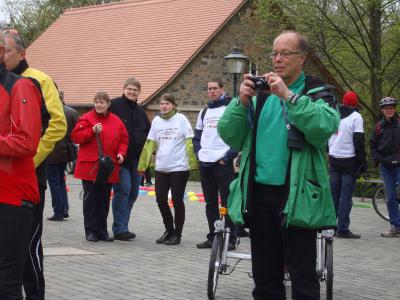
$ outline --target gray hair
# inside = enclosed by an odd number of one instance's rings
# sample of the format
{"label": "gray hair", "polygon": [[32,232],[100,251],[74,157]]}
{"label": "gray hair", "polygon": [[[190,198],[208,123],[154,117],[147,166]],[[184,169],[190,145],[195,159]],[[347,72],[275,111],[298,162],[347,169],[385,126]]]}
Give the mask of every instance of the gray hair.
{"label": "gray hair", "polygon": [[5,30],[4,32],[3,30],[4,37],[12,38],[14,41],[16,45],[16,49],[19,51],[23,50],[26,48],[25,43],[23,39],[19,33],[17,31],[13,30]]}

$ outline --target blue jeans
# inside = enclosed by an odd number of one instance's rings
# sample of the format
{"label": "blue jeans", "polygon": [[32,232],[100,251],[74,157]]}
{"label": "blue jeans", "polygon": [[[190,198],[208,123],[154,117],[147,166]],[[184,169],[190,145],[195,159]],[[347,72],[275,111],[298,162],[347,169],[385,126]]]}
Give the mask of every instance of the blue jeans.
{"label": "blue jeans", "polygon": [[381,166],[380,169],[384,184],[385,192],[387,196],[387,206],[390,220],[390,224],[396,227],[396,228],[400,228],[400,215],[399,204],[397,201],[397,187],[400,183],[400,166],[395,167],[391,167]]}
{"label": "blue jeans", "polygon": [[64,216],[64,212],[68,212],[69,208],[68,202],[68,198],[66,188],[66,184],[64,178],[65,174],[64,172],[66,163],[62,163],[58,164],[47,164],[47,178],[50,188],[51,195],[52,199],[52,203],[54,214],[57,218],[61,218]]}
{"label": "blue jeans", "polygon": [[141,179],[140,175],[137,171],[137,162],[130,165],[130,169],[121,166],[119,174],[119,183],[113,184],[113,188],[114,196],[112,202],[112,209],[114,221],[113,222],[112,228],[114,235],[122,233],[129,231],[128,226],[129,221],[131,212],[133,205],[136,200],[138,196],[139,187]]}
{"label": "blue jeans", "polygon": [[338,172],[331,169],[329,170],[330,182],[331,190],[337,217],[337,232],[345,234],[349,232],[350,218],[350,214],[352,207],[352,195],[355,187],[356,177],[352,175]]}

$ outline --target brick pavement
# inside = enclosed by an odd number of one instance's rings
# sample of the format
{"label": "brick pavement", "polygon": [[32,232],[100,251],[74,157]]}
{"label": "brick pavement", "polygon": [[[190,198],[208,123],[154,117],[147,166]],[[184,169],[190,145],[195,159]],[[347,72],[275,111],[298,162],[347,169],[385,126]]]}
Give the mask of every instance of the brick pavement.
{"label": "brick pavement", "polygon": [[[204,240],[207,227],[204,210],[204,203],[186,201],[187,216],[181,245],[175,246],[157,245],[155,241],[164,231],[160,215],[154,197],[141,195],[134,206],[131,218],[131,229],[138,235],[135,240],[128,242],[121,241],[90,243],[85,240],[83,227],[82,202],[78,196],[81,189],[78,181],[68,176],[71,191],[69,193],[71,217],[64,222],[56,222],[44,221],[43,243],[47,251],[55,252],[62,246],[91,252],[72,255],[49,255],[45,257],[46,299],[56,300],[61,299],[75,300],[92,299],[207,299],[206,291],[209,257],[210,250],[198,250],[194,245]],[[400,239],[386,239],[379,236],[381,231],[387,230],[388,224],[379,218],[371,208],[353,207],[351,230],[362,235],[361,240],[334,240],[334,299],[343,300],[373,299],[392,300],[400,300]],[[252,281],[247,274],[251,267],[250,262],[246,261],[240,263],[235,271],[229,276],[220,276],[216,299],[251,299]],[[242,239],[238,252],[249,252],[249,239]],[[51,215],[51,199],[47,192],[46,201],[45,218]],[[198,184],[189,183],[186,191],[202,192]],[[112,214],[110,211],[109,228],[111,227]],[[323,283],[321,293],[324,300]]]}

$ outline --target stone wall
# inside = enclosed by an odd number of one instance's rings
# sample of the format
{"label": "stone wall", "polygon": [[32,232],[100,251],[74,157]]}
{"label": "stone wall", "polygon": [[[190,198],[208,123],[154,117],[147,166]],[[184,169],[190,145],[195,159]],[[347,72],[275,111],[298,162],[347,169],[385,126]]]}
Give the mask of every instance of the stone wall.
{"label": "stone wall", "polygon": [[176,97],[179,110],[187,116],[194,126],[197,116],[201,108],[205,107],[208,100],[207,93],[207,82],[213,78],[220,78],[224,83],[224,88],[227,93],[232,95],[233,89],[232,77],[228,74],[226,65],[223,58],[230,53],[236,43],[242,50],[244,46],[240,43],[245,39],[243,35],[240,31],[240,18],[237,14],[224,27],[200,52],[177,77],[170,85],[163,90],[145,106],[151,119],[157,111],[158,113],[160,96],[165,93],[171,93]]}

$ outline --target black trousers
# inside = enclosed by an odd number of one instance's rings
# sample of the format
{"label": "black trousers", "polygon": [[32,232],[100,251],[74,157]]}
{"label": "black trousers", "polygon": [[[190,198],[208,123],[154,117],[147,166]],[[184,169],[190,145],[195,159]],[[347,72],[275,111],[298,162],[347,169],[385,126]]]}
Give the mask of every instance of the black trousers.
{"label": "black trousers", "polygon": [[110,196],[112,184],[98,184],[91,181],[82,180],[83,189],[84,193],[83,198],[83,205],[84,225],[86,237],[90,232],[100,237],[108,236],[107,225],[107,219],[109,211],[110,203]]}
{"label": "black trousers", "polygon": [[43,270],[43,250],[41,238],[42,237],[43,221],[43,213],[45,202],[45,195],[46,185],[39,182],[40,203],[33,208],[33,220],[30,235],[29,246],[23,274],[23,285],[26,296],[26,300],[43,300],[45,297],[45,282]]}
{"label": "black trousers", "polygon": [[7,205],[2,203],[0,206],[0,299],[5,300],[17,300],[22,299],[22,284],[24,267],[29,245],[29,236],[30,236],[33,218],[33,209],[28,207]]}
{"label": "black trousers", "polygon": [[[156,172],[155,179],[155,186],[156,198],[166,231],[171,233],[174,232],[179,237],[181,237],[184,223],[185,221],[185,216],[184,193],[188,179],[190,174],[189,171],[180,171],[167,173]],[[173,204],[175,217],[175,222],[171,210],[168,204],[168,193],[171,188],[171,195],[173,200]]]}
{"label": "black trousers", "polygon": [[283,228],[281,211],[287,194],[282,187],[267,186],[255,183],[254,188],[254,206],[252,218],[249,221],[251,243],[252,265],[253,277],[255,284],[253,295],[254,299],[263,299],[276,300],[286,299],[285,287],[283,282],[285,269],[285,266],[290,275],[292,290],[292,299],[295,300],[305,299],[309,300],[316,299],[320,299],[320,289],[319,282],[316,271],[316,230],[297,228]]}
{"label": "black trousers", "polygon": [[[222,165],[216,162],[214,165],[205,167],[200,165],[201,184],[206,204],[206,215],[210,232],[207,235],[207,239],[212,243],[214,236],[214,222],[218,219],[220,219],[218,197],[220,194],[221,198],[221,206],[227,207],[227,201],[229,194],[229,186],[234,178],[234,171],[232,163],[226,165]],[[236,227],[228,217],[226,219],[226,224],[231,230],[230,240],[235,243],[236,239]]]}

